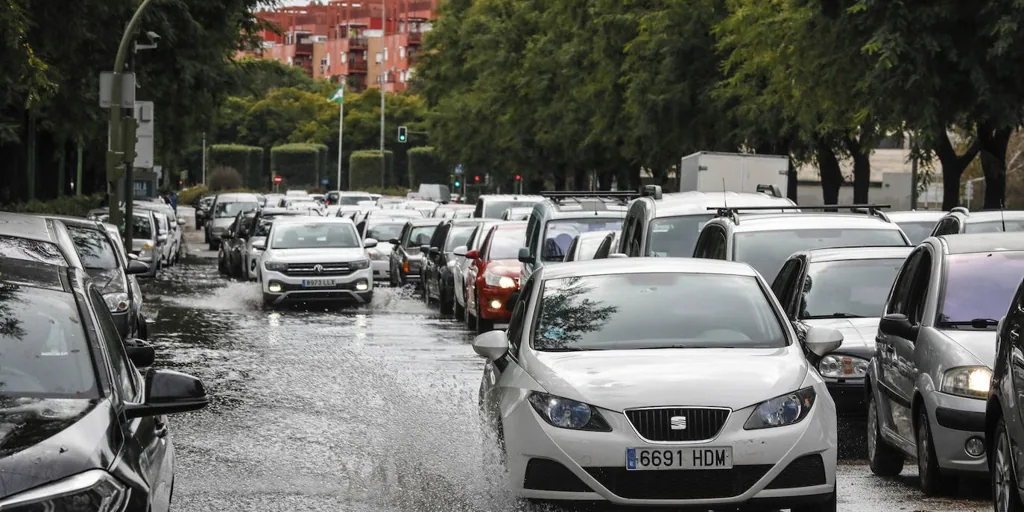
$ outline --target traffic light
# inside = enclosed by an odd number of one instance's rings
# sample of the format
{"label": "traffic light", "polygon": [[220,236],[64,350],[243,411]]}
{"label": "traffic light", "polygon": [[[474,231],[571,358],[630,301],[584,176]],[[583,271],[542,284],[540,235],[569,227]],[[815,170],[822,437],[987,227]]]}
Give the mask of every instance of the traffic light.
{"label": "traffic light", "polygon": [[461,182],[457,178],[454,182],[454,186],[457,190],[461,185]]}
{"label": "traffic light", "polygon": [[477,176],[474,176],[474,181],[479,183],[480,179],[479,175],[475,175]]}
{"label": "traffic light", "polygon": [[408,138],[408,131],[406,126],[398,126],[398,142],[402,143],[406,143]]}
{"label": "traffic light", "polygon": [[515,177],[516,182],[517,181],[521,181],[521,175],[517,174]]}

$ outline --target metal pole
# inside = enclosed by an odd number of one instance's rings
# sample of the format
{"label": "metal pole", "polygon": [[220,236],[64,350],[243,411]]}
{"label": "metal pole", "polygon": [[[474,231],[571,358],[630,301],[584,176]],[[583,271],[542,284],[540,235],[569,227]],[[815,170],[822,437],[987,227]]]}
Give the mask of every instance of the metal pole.
{"label": "metal pole", "polygon": [[380,85],[380,105],[381,109],[380,130],[381,181],[382,188],[386,187],[386,165],[385,142],[385,94],[387,54],[386,27],[386,0],[382,0],[382,12],[381,16],[382,24],[382,33],[381,37],[382,41]]}
{"label": "metal pole", "polygon": [[913,135],[911,135],[910,139],[912,155],[911,192],[911,210],[917,210],[918,194],[918,163],[915,148],[915,143]]}
{"label": "metal pole", "polygon": [[82,187],[83,165],[83,149],[82,144],[80,139],[77,144],[77,171],[75,192],[77,197],[82,195]]}
{"label": "metal pole", "polygon": [[[343,152],[343,131],[344,109],[344,90],[342,96],[340,103],[339,114],[339,150],[337,166],[337,189],[341,191],[341,187]],[[342,87],[344,87],[344,77],[343,79],[343,83]]]}
{"label": "metal pole", "polygon": [[109,116],[107,166],[108,197],[109,217],[112,224],[119,227],[122,220],[117,189],[117,181],[122,175],[121,165],[132,165],[123,161],[124,150],[121,132],[122,126],[121,119],[123,115],[121,102],[122,98],[122,73],[127,55],[135,32],[141,22],[143,13],[153,0],[143,0],[133,15],[122,36],[112,72],[111,101]]}
{"label": "metal pole", "polygon": [[206,187],[206,162],[207,158],[206,153],[207,155],[206,148],[206,134],[207,133],[203,132],[202,145],[202,185]]}

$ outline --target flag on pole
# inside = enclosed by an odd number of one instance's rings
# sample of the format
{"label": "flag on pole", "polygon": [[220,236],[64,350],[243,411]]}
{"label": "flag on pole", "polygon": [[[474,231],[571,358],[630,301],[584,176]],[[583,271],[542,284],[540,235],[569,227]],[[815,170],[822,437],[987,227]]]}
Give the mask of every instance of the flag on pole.
{"label": "flag on pole", "polygon": [[327,101],[332,102],[340,103],[343,101],[344,91],[344,86],[340,86],[337,90]]}

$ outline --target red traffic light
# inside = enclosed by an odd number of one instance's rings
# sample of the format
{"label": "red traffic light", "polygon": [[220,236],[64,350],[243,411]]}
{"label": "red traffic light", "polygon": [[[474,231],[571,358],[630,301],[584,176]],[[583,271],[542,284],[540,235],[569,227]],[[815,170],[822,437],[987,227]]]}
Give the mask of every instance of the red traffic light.
{"label": "red traffic light", "polygon": [[515,177],[516,182],[521,180],[521,175],[517,174]]}
{"label": "red traffic light", "polygon": [[480,177],[475,175],[474,180],[478,182],[479,180],[480,182]]}

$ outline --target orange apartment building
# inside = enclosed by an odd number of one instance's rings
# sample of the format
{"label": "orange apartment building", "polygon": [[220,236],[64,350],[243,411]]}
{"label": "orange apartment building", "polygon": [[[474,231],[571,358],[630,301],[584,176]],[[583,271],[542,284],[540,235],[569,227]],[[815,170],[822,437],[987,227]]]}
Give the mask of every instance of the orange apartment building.
{"label": "orange apartment building", "polygon": [[364,3],[345,0],[333,0],[326,3],[314,2],[304,7],[285,7],[259,13],[261,19],[273,24],[281,33],[270,30],[263,30],[261,47],[241,53],[245,56],[276,60],[285,64],[302,67],[308,76],[340,82],[343,76],[352,90],[359,91],[380,85],[382,75],[385,90],[392,92],[404,91],[414,73],[424,34],[430,30],[440,0],[373,0]]}

